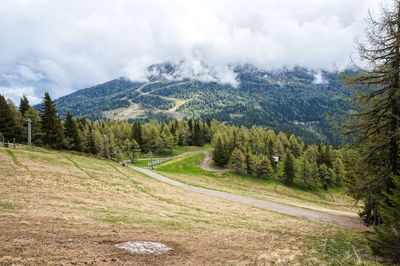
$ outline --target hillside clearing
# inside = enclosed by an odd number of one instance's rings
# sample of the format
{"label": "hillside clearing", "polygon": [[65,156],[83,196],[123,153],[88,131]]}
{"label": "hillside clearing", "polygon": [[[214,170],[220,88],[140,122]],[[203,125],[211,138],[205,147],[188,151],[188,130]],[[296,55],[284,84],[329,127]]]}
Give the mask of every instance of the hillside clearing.
{"label": "hillside clearing", "polygon": [[307,219],[314,221],[357,230],[368,230],[359,219],[351,217],[335,215],[306,209],[264,200],[259,200],[251,197],[230,193],[198,187],[192,186],[170,179],[146,169],[133,166],[129,166],[135,170],[141,172],[151,177],[166,183],[191,191],[207,195],[221,198],[255,207],[261,208],[267,210]]}
{"label": "hillside clearing", "polygon": [[327,192],[319,190],[315,191],[304,190],[294,187],[288,187],[273,179],[259,179],[230,172],[212,172],[203,170],[199,166],[204,159],[205,155],[201,153],[195,153],[184,157],[177,158],[159,165],[155,168],[157,172],[167,177],[189,185],[252,197],[257,199],[271,201],[308,209],[339,215],[343,215],[353,217],[357,217],[357,213],[360,209],[360,205],[355,203],[353,199],[337,189],[332,189]]}
{"label": "hillside clearing", "polygon": [[[283,263],[302,264],[341,263],[348,264],[360,262],[374,263],[365,247],[361,233],[308,221],[176,188],[109,161],[37,148],[21,147],[11,151],[13,155],[0,147],[0,240],[3,244],[0,250],[0,264],[138,264],[174,265],[181,264],[260,264]],[[130,241],[141,241],[160,242],[174,249],[162,255],[134,255],[114,247],[115,244]]]}

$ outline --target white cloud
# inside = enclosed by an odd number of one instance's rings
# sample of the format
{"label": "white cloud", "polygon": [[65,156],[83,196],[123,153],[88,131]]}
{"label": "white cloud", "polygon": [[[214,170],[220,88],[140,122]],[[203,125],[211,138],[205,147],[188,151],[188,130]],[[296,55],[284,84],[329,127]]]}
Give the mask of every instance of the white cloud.
{"label": "white cloud", "polygon": [[348,64],[350,54],[354,53],[354,38],[363,34],[368,8],[375,14],[381,4],[375,0],[338,0],[334,1],[320,0],[250,0],[205,0],[201,1],[189,0],[117,0],[113,1],[99,0],[56,0],[1,0],[0,9],[0,86],[16,88],[33,87],[37,98],[46,90],[55,98],[70,92],[124,75],[136,80],[145,80],[147,66],[154,63],[167,62],[187,64],[187,71],[181,75],[194,75],[200,79],[235,83],[235,77],[229,66],[246,63],[269,69],[299,65],[315,69],[329,69],[335,64],[342,68]]}
{"label": "white cloud", "polygon": [[19,100],[25,95],[28,99],[31,105],[32,104],[36,104],[41,102],[41,99],[36,96],[35,97],[34,89],[31,87],[11,87],[13,88],[7,87],[1,87],[0,85],[0,94],[4,96],[7,99],[12,99],[14,103],[19,104]]}
{"label": "white cloud", "polygon": [[327,82],[324,78],[322,72],[323,71],[319,71],[315,73],[313,73],[314,75],[314,79],[312,83],[315,84],[326,84]]}
{"label": "white cloud", "polygon": [[29,67],[21,65],[19,66],[17,66],[17,72],[21,78],[30,81],[38,81],[42,79],[43,77],[43,75],[41,73],[32,71]]}

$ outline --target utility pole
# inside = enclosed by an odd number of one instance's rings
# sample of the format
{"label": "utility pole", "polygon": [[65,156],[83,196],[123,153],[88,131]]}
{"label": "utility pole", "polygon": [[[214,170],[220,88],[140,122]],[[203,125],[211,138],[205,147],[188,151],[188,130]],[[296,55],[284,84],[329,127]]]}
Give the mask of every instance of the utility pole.
{"label": "utility pole", "polygon": [[32,122],[29,117],[27,121],[28,125],[28,130],[27,128],[28,132],[28,146],[31,146],[31,122]]}

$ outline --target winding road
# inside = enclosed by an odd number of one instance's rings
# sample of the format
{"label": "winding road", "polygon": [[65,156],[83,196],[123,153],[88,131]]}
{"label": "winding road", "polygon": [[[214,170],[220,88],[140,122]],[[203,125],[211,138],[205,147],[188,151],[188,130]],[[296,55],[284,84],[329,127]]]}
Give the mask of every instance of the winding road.
{"label": "winding road", "polygon": [[[330,214],[308,209],[292,206],[270,201],[262,200],[246,196],[214,190],[193,186],[176,181],[149,170],[134,166],[128,166],[133,169],[165,183],[191,191],[207,195],[221,198],[244,204],[255,207],[261,208],[267,210],[294,216],[314,221],[361,231],[370,231],[371,229],[364,226],[360,220],[353,217]],[[201,167],[206,170],[213,171],[222,171],[224,170],[212,168],[209,164],[211,157],[211,152],[207,151],[194,151],[181,154],[175,157],[181,157],[188,154],[203,152],[206,156],[201,165]]]}

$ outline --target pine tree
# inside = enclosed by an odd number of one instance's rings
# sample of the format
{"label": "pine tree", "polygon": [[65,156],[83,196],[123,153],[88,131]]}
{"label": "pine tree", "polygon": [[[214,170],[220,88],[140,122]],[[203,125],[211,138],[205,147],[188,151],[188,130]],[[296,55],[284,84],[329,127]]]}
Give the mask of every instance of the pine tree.
{"label": "pine tree", "polygon": [[296,137],[293,134],[289,137],[290,149],[292,153],[296,158],[300,156],[301,154],[302,153],[300,144],[298,142]]}
{"label": "pine tree", "polygon": [[58,149],[62,147],[63,143],[63,132],[60,118],[57,114],[57,109],[56,111],[55,105],[47,91],[45,93],[41,105],[40,113],[41,123],[41,129],[43,133],[42,140],[44,145],[54,148]]}
{"label": "pine tree", "polygon": [[353,185],[352,194],[357,199],[362,199],[365,204],[361,213],[362,220],[368,225],[381,223],[380,212],[380,205],[390,205],[385,193],[391,194],[394,185],[390,176],[400,179],[400,160],[399,155],[400,129],[400,0],[393,0],[393,10],[383,9],[381,18],[377,21],[370,17],[368,31],[368,44],[359,44],[359,51],[360,57],[369,68],[363,69],[358,66],[356,74],[346,78],[346,84],[355,91],[354,102],[356,111],[350,114],[351,118],[347,124],[348,134],[353,134],[359,149],[363,155],[363,160],[359,163],[363,173],[359,175],[359,182]]}
{"label": "pine tree", "polygon": [[340,185],[341,184],[344,177],[346,173],[345,170],[342,160],[338,157],[333,161],[333,169],[336,179],[335,183],[338,185]]}
{"label": "pine tree", "polygon": [[177,127],[177,123],[176,122],[178,121],[172,122],[174,121],[171,121],[168,123],[170,127],[170,131],[172,135],[175,135]]}
{"label": "pine tree", "polygon": [[140,154],[140,146],[133,138],[131,142],[129,139],[126,139],[124,145],[124,150],[128,155],[128,156],[131,161],[131,162],[135,162],[139,156]]}
{"label": "pine tree", "polygon": [[98,152],[98,150],[95,139],[95,135],[92,130],[92,127],[89,123],[89,131],[88,131],[86,143],[87,143],[87,152],[92,153],[90,154],[96,155]]}
{"label": "pine tree", "polygon": [[134,139],[141,147],[143,144],[142,127],[140,123],[138,122],[134,122],[132,126],[132,139]]}
{"label": "pine tree", "polygon": [[385,258],[386,262],[396,264],[400,264],[400,180],[396,177],[392,175],[392,179],[394,186],[391,190],[391,194],[384,193],[388,200],[388,204],[383,203],[380,209],[382,220],[382,224],[374,227],[375,234],[369,237],[369,245],[374,253],[384,258]]}
{"label": "pine tree", "polygon": [[222,142],[221,137],[218,137],[216,144],[214,148],[213,157],[215,164],[221,167],[223,167],[227,164],[229,159],[226,148],[224,143]]}
{"label": "pine tree", "polygon": [[174,137],[171,133],[168,126],[164,126],[161,133],[161,136],[160,136],[163,142],[163,148],[166,149],[171,149],[173,147],[174,143]]}
{"label": "pine tree", "polygon": [[261,178],[262,177],[270,177],[274,173],[274,169],[273,169],[270,161],[268,157],[269,156],[261,156],[261,158],[259,161],[257,169],[257,177]]}
{"label": "pine tree", "polygon": [[245,156],[241,150],[237,148],[235,148],[230,157],[229,166],[229,168],[235,171],[235,172],[242,173],[242,174],[245,173],[245,169],[246,165],[245,160]]}
{"label": "pine tree", "polygon": [[325,164],[321,164],[318,169],[318,175],[320,180],[323,185],[323,188],[326,190],[328,190],[328,186],[330,177],[330,173],[329,169]]}
{"label": "pine tree", "polygon": [[206,123],[209,128],[211,125],[211,120],[208,118],[207,117]]}
{"label": "pine tree", "polygon": [[203,146],[204,144],[203,132],[202,131],[200,127],[200,122],[198,121],[196,121],[194,127],[194,133],[193,140],[193,144],[197,146]]}
{"label": "pine tree", "polygon": [[274,143],[271,138],[268,142],[268,152],[270,156],[275,156],[274,147]]}
{"label": "pine tree", "polygon": [[25,114],[29,109],[30,108],[29,101],[25,95],[21,98],[20,103],[19,110],[22,116],[25,116]]}
{"label": "pine tree", "polygon": [[246,170],[247,174],[253,176],[257,176],[257,163],[255,155],[254,155],[249,152],[247,152],[245,156],[246,158]]}
{"label": "pine tree", "polygon": [[187,123],[189,128],[189,134],[190,132],[189,139],[189,143],[187,144],[191,145],[194,145],[194,122],[193,118],[190,118]]}
{"label": "pine tree", "polygon": [[10,106],[2,95],[0,95],[0,131],[5,140],[8,141],[6,140],[12,141],[12,139],[16,137],[17,131],[17,122],[13,113],[11,106]]}
{"label": "pine tree", "polygon": [[309,180],[313,175],[313,170],[309,161],[307,157],[305,155],[303,158],[303,162],[301,166],[301,173],[303,178],[304,186],[307,187],[309,186]]}
{"label": "pine tree", "polygon": [[82,141],[75,121],[73,119],[71,113],[67,110],[66,119],[64,125],[64,133],[65,139],[67,143],[67,148],[73,150],[78,151],[82,151],[83,149],[82,145]]}
{"label": "pine tree", "polygon": [[295,159],[293,155],[287,152],[286,157],[284,164],[284,180],[287,185],[291,185],[294,183],[295,175],[295,168],[294,163]]}

